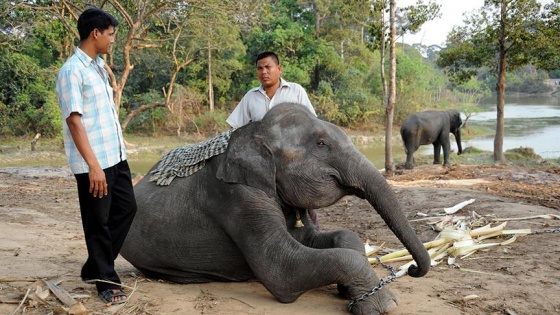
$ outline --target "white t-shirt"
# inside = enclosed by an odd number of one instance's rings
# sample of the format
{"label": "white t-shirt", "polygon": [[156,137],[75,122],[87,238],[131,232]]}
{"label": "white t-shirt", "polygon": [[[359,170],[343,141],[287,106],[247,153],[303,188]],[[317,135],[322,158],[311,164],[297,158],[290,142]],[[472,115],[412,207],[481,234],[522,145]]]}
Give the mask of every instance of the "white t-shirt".
{"label": "white t-shirt", "polygon": [[307,94],[301,85],[292,82],[288,82],[281,78],[281,85],[275,93],[272,99],[269,98],[261,85],[248,91],[240,102],[227,119],[226,121],[231,127],[236,128],[242,127],[252,121],[260,121],[269,110],[276,105],[283,103],[296,103],[308,108],[311,113],[316,116],[316,114]]}

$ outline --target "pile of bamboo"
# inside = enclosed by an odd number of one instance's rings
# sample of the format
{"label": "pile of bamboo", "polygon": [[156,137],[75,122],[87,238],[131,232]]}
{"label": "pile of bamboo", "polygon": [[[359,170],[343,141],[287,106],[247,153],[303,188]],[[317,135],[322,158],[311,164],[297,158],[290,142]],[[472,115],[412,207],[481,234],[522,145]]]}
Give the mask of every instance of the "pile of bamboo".
{"label": "pile of bamboo", "polygon": [[[481,222],[486,222],[486,219],[472,211],[469,215],[462,217],[454,214],[467,205],[472,203],[476,200],[471,199],[449,208],[444,208],[444,213],[429,216],[419,213],[423,218],[418,220],[426,221],[434,230],[439,232],[435,239],[424,244],[430,255],[433,266],[442,264],[455,265],[457,259],[462,259],[472,255],[478,251],[492,247],[508,245],[516,241],[518,237],[527,235],[532,233],[531,229],[505,230],[508,221],[533,218],[560,219],[558,215],[541,215],[521,218],[499,219],[492,219],[492,221],[504,221],[500,223],[491,223],[480,226]],[[392,263],[405,262],[398,268],[397,277],[404,275],[410,265],[415,262],[406,249],[396,250],[388,250],[382,246],[373,246],[366,242],[365,247],[366,254],[371,264],[376,265],[380,262],[388,264]]]}

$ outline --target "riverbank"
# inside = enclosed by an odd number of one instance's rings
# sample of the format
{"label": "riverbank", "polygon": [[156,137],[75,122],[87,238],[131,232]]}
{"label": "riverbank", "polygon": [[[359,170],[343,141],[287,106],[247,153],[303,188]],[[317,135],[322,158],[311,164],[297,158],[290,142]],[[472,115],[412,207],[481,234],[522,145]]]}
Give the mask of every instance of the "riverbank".
{"label": "riverbank", "polygon": [[[29,166],[67,166],[67,164],[61,139],[40,139],[37,143],[34,151],[31,150],[31,139],[17,138],[0,140],[0,167]],[[127,143],[128,160],[134,175],[143,175],[166,153],[175,147],[194,144],[206,140],[205,136],[191,135],[180,138],[170,136],[164,137],[142,137],[129,135],[126,137]],[[367,134],[350,130],[347,133],[353,141],[372,162],[380,169],[384,167],[384,149],[385,135],[379,132]],[[508,165],[542,168],[560,167],[560,159],[544,159],[536,154],[529,148],[518,148],[505,152]],[[463,165],[493,165],[492,152],[479,150],[468,146],[463,146],[464,151],[461,156],[452,151],[451,162]],[[393,159],[397,168],[401,168],[405,158],[399,132],[393,132]],[[433,158],[431,145],[422,147],[415,155],[416,164],[430,164]],[[427,153],[422,155],[422,150]]]}

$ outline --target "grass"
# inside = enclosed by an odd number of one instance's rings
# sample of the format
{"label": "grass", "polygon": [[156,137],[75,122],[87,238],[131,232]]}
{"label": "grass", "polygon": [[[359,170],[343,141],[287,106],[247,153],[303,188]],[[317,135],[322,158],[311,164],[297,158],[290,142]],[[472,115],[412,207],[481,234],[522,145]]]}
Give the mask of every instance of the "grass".
{"label": "grass", "polygon": [[482,126],[475,126],[467,125],[467,127],[461,129],[461,136],[463,140],[468,140],[472,138],[482,137],[485,136],[494,135],[495,133],[495,129],[490,128]]}
{"label": "grass", "polygon": [[[504,151],[504,155],[508,165],[527,167],[544,168],[555,168],[560,167],[560,159],[544,159],[535,153],[535,151],[531,148],[522,147]],[[494,165],[493,152],[489,151],[485,151],[472,147],[468,147],[463,150],[463,154],[459,155],[455,154],[452,158],[452,162],[460,164],[481,165]]]}

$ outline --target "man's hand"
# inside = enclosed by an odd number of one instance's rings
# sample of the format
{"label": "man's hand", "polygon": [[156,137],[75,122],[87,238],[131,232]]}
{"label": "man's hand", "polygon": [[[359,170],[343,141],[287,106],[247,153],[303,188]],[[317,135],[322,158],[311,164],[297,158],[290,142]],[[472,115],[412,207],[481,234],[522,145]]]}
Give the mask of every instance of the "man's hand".
{"label": "man's hand", "polygon": [[108,186],[105,175],[104,171],[99,167],[94,167],[89,169],[89,175],[90,185],[89,192],[93,194],[93,197],[97,197],[101,198],[108,194]]}

